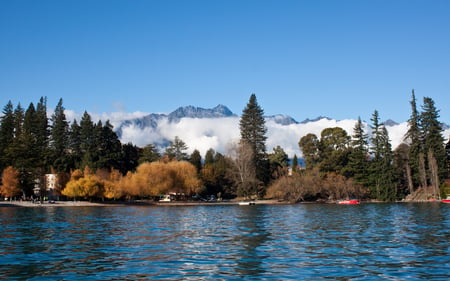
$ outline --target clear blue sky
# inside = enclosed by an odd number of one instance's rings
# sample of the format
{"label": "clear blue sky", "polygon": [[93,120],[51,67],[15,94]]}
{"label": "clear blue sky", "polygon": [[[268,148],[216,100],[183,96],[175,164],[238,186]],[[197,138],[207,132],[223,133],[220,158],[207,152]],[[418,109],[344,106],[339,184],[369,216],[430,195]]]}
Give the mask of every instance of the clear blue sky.
{"label": "clear blue sky", "polygon": [[15,105],[19,102],[26,108],[30,102],[37,102],[41,96],[48,96],[48,107],[53,108],[62,96],[66,109],[99,113],[118,111],[170,112],[180,106],[191,105],[208,108],[222,103],[239,115],[254,92],[267,115],[280,113],[290,115],[299,121],[323,115],[338,119],[355,118],[359,116],[367,122],[375,109],[379,111],[382,120],[390,118],[400,122],[409,119],[411,91],[414,87],[420,106],[424,95],[433,98],[444,122],[450,123],[450,1],[407,0],[273,1],[254,0],[160,1],[31,0],[0,0],[0,105],[2,109],[10,99]]}

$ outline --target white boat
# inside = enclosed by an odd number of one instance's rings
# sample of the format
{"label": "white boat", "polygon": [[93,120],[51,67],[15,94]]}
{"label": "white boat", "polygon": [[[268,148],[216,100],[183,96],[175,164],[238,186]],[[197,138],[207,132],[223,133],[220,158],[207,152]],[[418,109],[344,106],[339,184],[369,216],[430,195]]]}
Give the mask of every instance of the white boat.
{"label": "white boat", "polygon": [[247,201],[243,202],[239,202],[239,205],[253,205],[257,204],[253,201]]}

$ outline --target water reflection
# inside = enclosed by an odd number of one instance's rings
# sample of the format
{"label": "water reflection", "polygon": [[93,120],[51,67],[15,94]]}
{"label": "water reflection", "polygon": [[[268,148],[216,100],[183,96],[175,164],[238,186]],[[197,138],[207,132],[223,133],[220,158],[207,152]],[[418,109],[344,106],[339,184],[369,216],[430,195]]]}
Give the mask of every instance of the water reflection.
{"label": "water reflection", "polygon": [[0,219],[1,234],[0,239],[0,279],[103,280],[119,279],[182,280],[259,279],[306,280],[329,279],[347,280],[386,279],[410,279],[445,280],[450,278],[450,207],[443,204],[424,203],[420,204],[364,204],[356,206],[328,205],[244,206],[140,207],[86,208],[55,207],[47,208],[2,208]]}

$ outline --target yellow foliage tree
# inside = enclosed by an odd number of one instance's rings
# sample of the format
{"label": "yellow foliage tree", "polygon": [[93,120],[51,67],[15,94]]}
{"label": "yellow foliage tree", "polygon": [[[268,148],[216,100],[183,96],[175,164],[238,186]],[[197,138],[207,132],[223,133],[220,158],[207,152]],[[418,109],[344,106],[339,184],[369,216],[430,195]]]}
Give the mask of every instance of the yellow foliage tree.
{"label": "yellow foliage tree", "polygon": [[109,175],[108,179],[104,181],[104,196],[109,199],[116,199],[120,198],[124,196],[124,192],[123,192],[121,183],[122,181],[122,177],[121,173],[117,170],[113,169],[109,174]]}
{"label": "yellow foliage tree", "polygon": [[68,197],[80,197],[89,198],[102,197],[104,190],[104,182],[97,175],[93,175],[90,169],[86,166],[82,174],[80,170],[76,170],[72,173],[70,181],[67,184],[65,188],[62,192],[62,194]]}
{"label": "yellow foliage tree", "polygon": [[126,195],[143,197],[156,196],[169,193],[170,192],[185,193],[189,194],[198,190],[201,186],[201,182],[198,178],[196,169],[191,163],[183,161],[162,161],[158,162],[147,162],[140,164],[134,174],[127,174],[120,183]]}
{"label": "yellow foliage tree", "polygon": [[19,194],[20,193],[19,182],[19,171],[13,167],[9,166],[3,171],[2,176],[2,181],[3,185],[1,186],[0,187],[0,193],[5,197],[11,198]]}

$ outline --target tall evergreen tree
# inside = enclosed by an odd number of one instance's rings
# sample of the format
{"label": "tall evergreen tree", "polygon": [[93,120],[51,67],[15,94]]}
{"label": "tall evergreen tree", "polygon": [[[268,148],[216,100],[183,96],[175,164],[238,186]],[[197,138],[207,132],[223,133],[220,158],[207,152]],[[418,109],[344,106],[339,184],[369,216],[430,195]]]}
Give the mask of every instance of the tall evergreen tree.
{"label": "tall evergreen tree", "polygon": [[202,160],[200,152],[196,149],[192,152],[192,153],[189,159],[189,162],[194,165],[194,166],[197,170],[197,173],[199,173],[202,167],[202,163],[201,160]]}
{"label": "tall evergreen tree", "polygon": [[131,143],[127,143],[122,145],[122,158],[120,172],[125,175],[128,171],[135,171],[137,167],[139,164],[140,156],[142,149],[139,148]]}
{"label": "tall evergreen tree", "polygon": [[143,148],[141,157],[139,159],[139,163],[150,162],[158,161],[159,160],[161,156],[157,150],[157,148],[152,144],[148,144]]}
{"label": "tall evergreen tree", "polygon": [[81,119],[80,124],[80,146],[82,155],[81,158],[81,166],[77,168],[83,168],[86,166],[93,167],[95,150],[95,127],[96,127],[92,121],[91,116],[85,111]]}
{"label": "tall evergreen tree", "polygon": [[[49,130],[49,126],[47,114],[47,98],[42,96],[36,106],[35,121],[35,125],[34,132],[36,139],[36,149],[38,154],[39,160],[39,165],[43,168],[48,166],[49,162],[49,151],[48,146],[50,132]],[[46,171],[42,170],[41,171],[44,175]]]}
{"label": "tall evergreen tree", "polygon": [[411,177],[408,181],[413,183],[412,189],[414,190],[414,187],[420,185],[420,159],[419,154],[421,153],[422,143],[420,124],[420,116],[417,107],[416,99],[414,89],[412,91],[410,104],[411,106],[411,115],[408,121],[408,130],[405,136],[405,140],[409,146],[409,166],[411,170]]}
{"label": "tall evergreen tree", "polygon": [[8,166],[12,165],[12,160],[8,155],[7,151],[10,146],[12,146],[14,140],[15,120],[14,113],[14,109],[13,105],[11,101],[9,101],[2,111],[3,115],[0,118],[0,172]]}
{"label": "tall evergreen tree", "polygon": [[51,118],[52,123],[50,136],[51,164],[57,171],[62,172],[69,172],[71,167],[70,166],[70,162],[68,162],[68,154],[67,156],[69,141],[69,124],[66,119],[65,110],[63,106],[63,102],[62,97],[58,103]]}
{"label": "tall evergreen tree", "polygon": [[81,129],[80,125],[78,124],[77,120],[73,120],[73,121],[70,127],[69,134],[69,153],[71,165],[72,168],[77,168],[78,170],[81,166],[81,161],[83,154],[82,150]]}
{"label": "tall evergreen tree", "polygon": [[357,121],[353,130],[351,145],[351,152],[349,156],[349,162],[346,168],[344,173],[347,177],[351,177],[359,184],[366,186],[368,185],[367,181],[368,171],[368,158],[369,154],[368,147],[368,136],[364,131],[363,124],[359,116]]}
{"label": "tall evergreen tree", "polygon": [[[443,130],[441,124],[438,119],[439,119],[439,110],[436,109],[434,102],[430,97],[424,97],[423,102],[421,117],[421,121],[423,138],[423,151],[424,155],[428,155],[431,151],[436,161],[438,171],[439,181],[444,181],[446,174],[446,155],[444,143],[444,139],[442,135]],[[428,170],[431,168],[428,162]],[[431,171],[429,171],[430,175]]]}
{"label": "tall evergreen tree", "polygon": [[214,163],[215,162],[214,157],[215,159],[215,154],[216,154],[214,150],[215,149],[210,148],[210,150],[209,148],[205,155],[205,163],[204,163],[205,165]]}
{"label": "tall evergreen tree", "polygon": [[256,95],[252,94],[247,105],[244,109],[240,121],[240,128],[241,142],[242,142],[250,146],[253,151],[253,164],[256,169],[256,178],[264,184],[267,184],[270,178],[268,173],[269,169],[269,165],[266,152],[266,143],[267,135],[266,137],[267,129],[265,125],[264,112],[257,102]]}
{"label": "tall evergreen tree", "polygon": [[99,121],[95,129],[94,151],[95,155],[95,164],[97,169],[119,169],[120,165],[122,146],[119,139],[117,135],[113,130],[112,124],[107,120],[104,125]]}
{"label": "tall evergreen tree", "polygon": [[396,182],[393,164],[394,158],[387,130],[384,125],[380,123],[379,118],[378,111],[375,110],[372,116],[372,133],[371,144],[372,142],[371,153],[373,156],[370,165],[370,187],[369,185],[372,197],[381,200],[385,200],[392,201],[396,199]]}
{"label": "tall evergreen tree", "polygon": [[175,136],[175,138],[166,149],[165,151],[165,155],[170,159],[174,159],[178,161],[184,161],[188,160],[188,156],[186,152],[188,148],[185,142],[181,140],[178,136]]}
{"label": "tall evergreen tree", "polygon": [[299,169],[298,158],[296,154],[295,153],[292,161],[292,172],[296,172]]}

